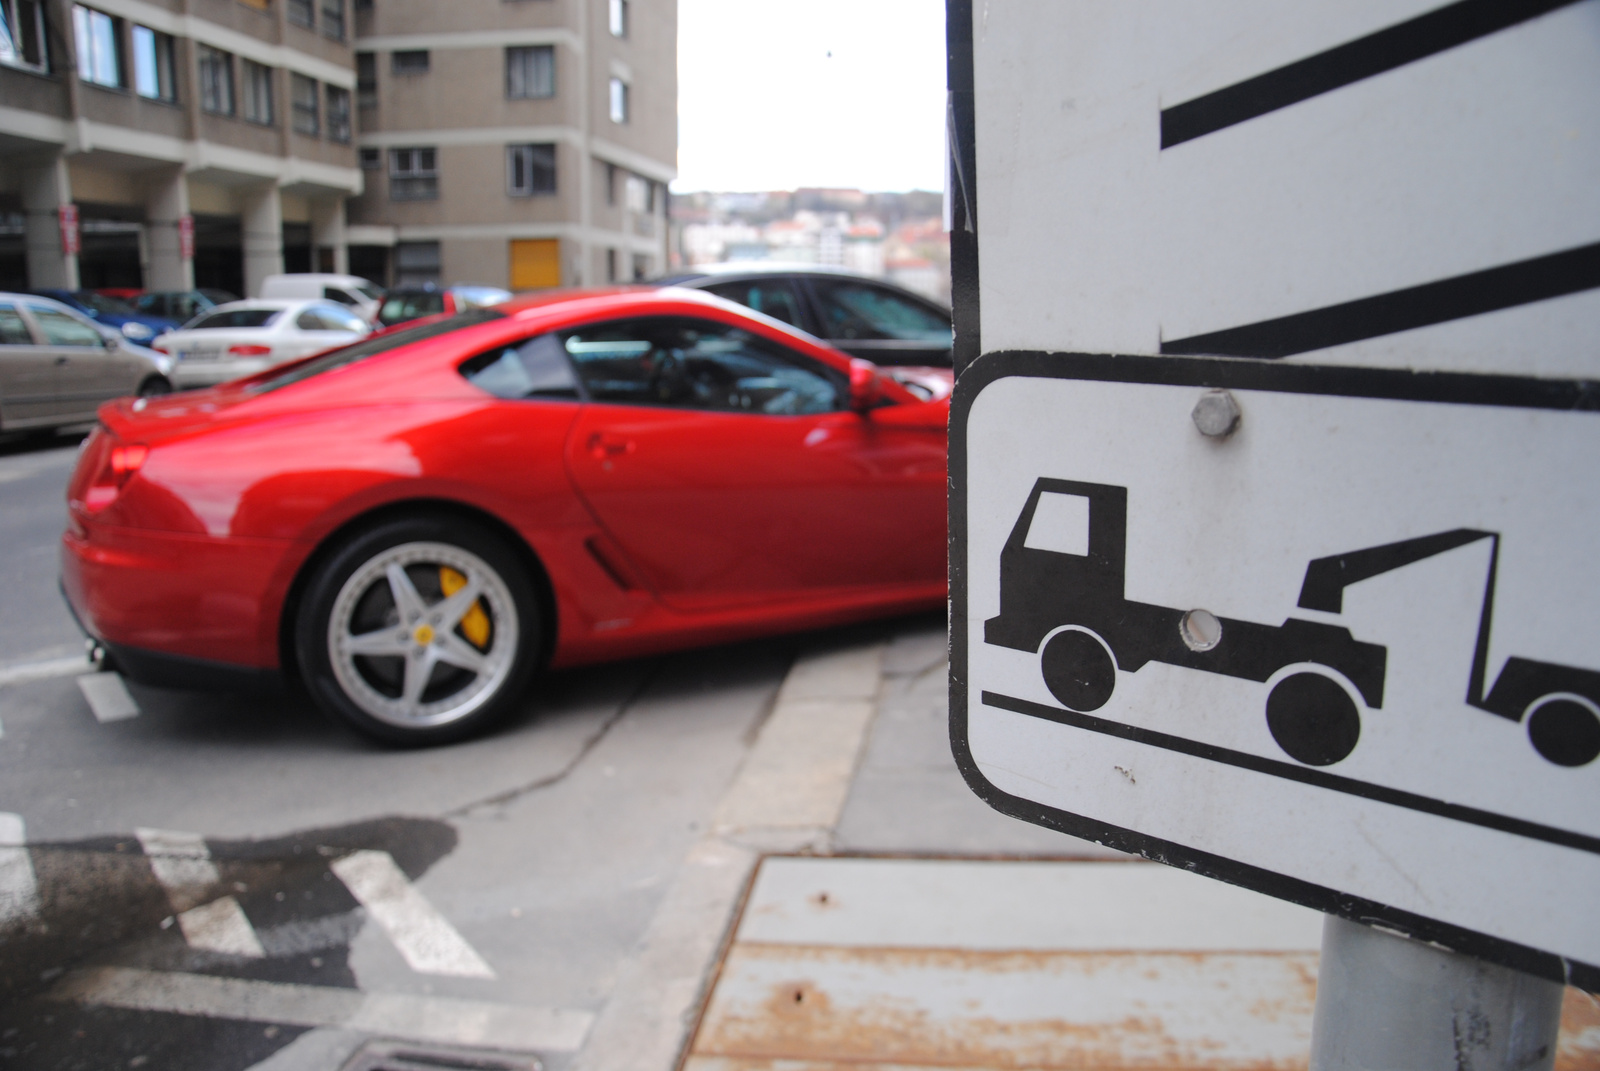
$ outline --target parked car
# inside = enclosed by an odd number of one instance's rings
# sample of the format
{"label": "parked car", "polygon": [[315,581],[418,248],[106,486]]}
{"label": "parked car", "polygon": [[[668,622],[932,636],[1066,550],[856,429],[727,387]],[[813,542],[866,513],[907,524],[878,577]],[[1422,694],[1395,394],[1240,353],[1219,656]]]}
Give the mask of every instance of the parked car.
{"label": "parked car", "polygon": [[238,296],[224,290],[204,288],[195,290],[146,292],[130,302],[137,311],[149,315],[163,317],[181,326],[200,313],[221,304],[239,300]]}
{"label": "parked car", "polygon": [[891,283],[840,268],[755,262],[732,262],[684,271],[659,280],[659,284],[703,289],[805,330],[851,355],[866,358],[882,366],[915,366],[952,367],[952,334],[950,312],[933,301]]}
{"label": "parked car", "polygon": [[48,297],[70,307],[100,324],[119,330],[125,337],[137,343],[147,344],[158,335],[179,325],[176,320],[142,313],[123,301],[90,290],[36,289],[27,292],[40,296]]}
{"label": "parked car", "polygon": [[457,285],[444,288],[431,287],[398,289],[388,291],[378,313],[377,324],[388,327],[426,316],[442,313],[453,313],[473,308],[490,306],[509,300],[512,296],[511,292],[499,288],[473,285]]}
{"label": "parked car", "polygon": [[41,430],[93,420],[98,406],[110,399],[126,395],[155,395],[171,391],[170,359],[127,340],[117,331],[95,323],[71,307],[51,299],[32,294],[0,293],[0,431]]}
{"label": "parked car", "polygon": [[518,705],[539,671],[944,606],[946,595],[946,401],[928,402],[815,338],[693,289],[638,289],[534,295],[373,335],[352,345],[191,396],[106,406],[70,480],[62,562],[64,591],[79,621],[126,676],[170,685],[245,682],[292,668],[323,708],[374,738],[405,744],[439,743],[477,732]]}
{"label": "parked car", "polygon": [[322,299],[337,302],[353,309],[369,323],[374,323],[385,292],[384,287],[358,276],[324,273],[291,273],[268,276],[263,280],[258,297],[264,299]]}
{"label": "parked car", "polygon": [[173,383],[180,388],[208,386],[255,373],[284,362],[356,341],[371,330],[369,323],[347,307],[330,301],[248,300],[218,305],[179,329],[156,338],[154,348],[175,358]]}

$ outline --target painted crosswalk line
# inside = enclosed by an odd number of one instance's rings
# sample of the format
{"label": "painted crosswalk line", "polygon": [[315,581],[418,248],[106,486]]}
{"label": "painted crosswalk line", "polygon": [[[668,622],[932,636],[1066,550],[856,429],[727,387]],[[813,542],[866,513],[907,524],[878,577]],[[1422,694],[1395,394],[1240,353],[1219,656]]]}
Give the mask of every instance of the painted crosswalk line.
{"label": "painted crosswalk line", "polygon": [[140,828],[135,831],[155,876],[164,889],[186,943],[193,949],[252,958],[262,958],[267,954],[237,899],[230,895],[207,901],[207,895],[221,879],[203,837],[189,832]]}
{"label": "painted crosswalk line", "polygon": [[35,874],[26,845],[24,821],[21,816],[13,813],[0,812],[0,927],[37,916],[40,907]]}
{"label": "painted crosswalk line", "polygon": [[177,921],[188,945],[194,949],[254,958],[264,958],[265,951],[251,924],[234,896],[226,896],[177,914]]}
{"label": "painted crosswalk line", "polygon": [[86,673],[78,678],[78,685],[97,721],[105,723],[130,719],[138,716],[141,712],[137,702],[128,691],[120,674],[109,672]]}
{"label": "painted crosswalk line", "polygon": [[408,881],[389,853],[364,849],[332,862],[330,867],[374,920],[382,926],[409,966],[420,973],[465,977],[495,978],[493,970],[454,928]]}
{"label": "painted crosswalk line", "polygon": [[82,654],[31,662],[17,663],[0,666],[0,686],[17,684],[83,673],[90,664]]}

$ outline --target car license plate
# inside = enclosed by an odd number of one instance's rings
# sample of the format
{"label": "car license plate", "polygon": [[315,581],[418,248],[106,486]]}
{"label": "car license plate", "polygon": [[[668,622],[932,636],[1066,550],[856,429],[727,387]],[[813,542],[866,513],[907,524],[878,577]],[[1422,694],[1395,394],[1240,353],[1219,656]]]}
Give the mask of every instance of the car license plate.
{"label": "car license plate", "polygon": [[181,351],[178,353],[179,360],[197,361],[214,360],[219,356],[220,350],[210,347],[199,347]]}

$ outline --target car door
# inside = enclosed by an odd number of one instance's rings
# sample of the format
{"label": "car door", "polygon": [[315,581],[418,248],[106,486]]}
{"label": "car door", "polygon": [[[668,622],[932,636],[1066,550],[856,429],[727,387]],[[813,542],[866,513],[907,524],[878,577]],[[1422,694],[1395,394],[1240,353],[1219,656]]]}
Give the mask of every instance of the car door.
{"label": "car door", "polygon": [[945,569],[944,420],[881,421],[848,409],[848,381],[837,371],[746,330],[706,320],[678,317],[614,321],[564,334],[563,342],[588,396],[565,448],[569,473],[593,513],[651,589],[667,604],[686,611],[843,594],[859,596],[942,583]]}
{"label": "car door", "polygon": [[951,366],[952,329],[949,315],[935,306],[890,287],[863,280],[812,275],[805,278],[821,321],[819,335],[841,350],[885,366]]}
{"label": "car door", "polygon": [[0,428],[25,427],[49,423],[57,417],[60,408],[56,356],[38,340],[13,301],[0,302]]}
{"label": "car door", "polygon": [[130,356],[115,348],[108,348],[105,336],[89,321],[65,310],[29,301],[27,310],[50,350],[56,365],[59,414],[63,419],[92,419],[99,405],[112,398],[132,393],[137,389],[136,375],[129,367]]}

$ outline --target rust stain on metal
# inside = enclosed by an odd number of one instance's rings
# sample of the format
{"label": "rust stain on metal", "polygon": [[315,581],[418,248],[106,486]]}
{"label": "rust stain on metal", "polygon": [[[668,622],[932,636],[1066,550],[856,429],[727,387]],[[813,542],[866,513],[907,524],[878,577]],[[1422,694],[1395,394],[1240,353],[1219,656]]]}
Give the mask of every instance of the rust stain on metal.
{"label": "rust stain on metal", "polygon": [[1554,1067],[1555,1071],[1600,1071],[1600,1000],[1593,995],[1569,987],[1566,993],[1563,1007],[1557,1057]]}

